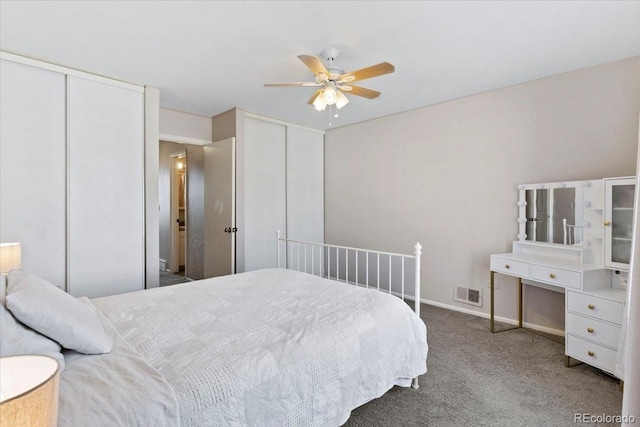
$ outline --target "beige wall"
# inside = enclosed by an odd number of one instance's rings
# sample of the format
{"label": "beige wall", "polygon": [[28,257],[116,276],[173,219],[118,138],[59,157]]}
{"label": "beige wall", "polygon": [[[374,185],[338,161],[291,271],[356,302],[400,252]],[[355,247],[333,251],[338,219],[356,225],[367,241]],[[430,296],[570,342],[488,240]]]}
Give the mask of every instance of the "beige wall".
{"label": "beige wall", "polygon": [[[181,142],[195,144],[203,144],[207,142],[211,142],[212,134],[212,118],[163,108],[160,108],[160,113],[159,124],[161,137],[166,140],[174,142]],[[171,137],[178,137],[177,140]]]}
{"label": "beige wall", "polygon": [[[489,254],[509,251],[517,233],[517,183],[591,179],[635,174],[640,102],[640,56],[625,60],[547,78],[349,126],[329,130],[326,134],[325,173],[325,214],[326,242],[409,253],[417,240],[423,245],[423,270],[422,297],[435,302],[488,313]],[[560,330],[564,329],[563,298],[561,294],[529,286],[525,292],[525,321]],[[499,275],[500,288],[497,292],[497,316],[517,317],[513,280]],[[454,285],[484,289],[484,307],[478,308],[453,301]],[[370,102],[385,102],[382,98]]]}

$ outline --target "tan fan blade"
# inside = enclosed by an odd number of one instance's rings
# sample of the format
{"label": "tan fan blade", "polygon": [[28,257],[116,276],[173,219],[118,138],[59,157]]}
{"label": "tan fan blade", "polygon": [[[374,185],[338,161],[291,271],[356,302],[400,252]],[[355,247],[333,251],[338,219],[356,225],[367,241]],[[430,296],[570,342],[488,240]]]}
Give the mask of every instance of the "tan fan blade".
{"label": "tan fan blade", "polygon": [[284,86],[289,87],[293,86],[308,87],[315,87],[322,86],[322,84],[321,83],[309,82],[284,82],[282,83],[274,83],[264,84],[264,86],[271,87],[277,87]]}
{"label": "tan fan blade", "polygon": [[329,72],[318,57],[309,55],[298,55],[298,58],[316,75],[322,74],[329,77],[330,73]]}
{"label": "tan fan blade", "polygon": [[321,88],[316,91],[310,99],[308,103],[308,104],[312,105],[316,98],[321,95],[322,92],[324,88]]}
{"label": "tan fan blade", "polygon": [[348,86],[352,88],[347,92],[350,94],[363,97],[370,99],[372,99],[378,97],[381,93],[381,92],[361,87],[352,85]]}
{"label": "tan fan blade", "polygon": [[338,81],[341,83],[347,83],[355,81],[367,79],[378,76],[395,72],[395,67],[391,64],[387,62],[383,62],[375,65],[351,72],[343,74]]}

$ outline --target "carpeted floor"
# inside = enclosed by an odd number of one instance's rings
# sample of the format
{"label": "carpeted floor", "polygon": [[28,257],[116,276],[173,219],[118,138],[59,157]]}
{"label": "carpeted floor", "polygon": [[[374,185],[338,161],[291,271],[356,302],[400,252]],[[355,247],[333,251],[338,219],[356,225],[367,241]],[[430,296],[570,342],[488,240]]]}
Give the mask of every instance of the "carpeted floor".
{"label": "carpeted floor", "polygon": [[165,271],[160,270],[160,274],[159,275],[160,281],[159,283],[160,287],[181,283],[189,281],[184,275],[175,274]]}
{"label": "carpeted floor", "polygon": [[585,364],[569,368],[564,367],[564,345],[523,330],[517,330],[493,334],[488,332],[488,320],[474,316],[430,306],[422,305],[422,316],[427,325],[429,350],[427,362],[428,372],[420,378],[419,390],[396,387],[381,397],[355,410],[345,425],[349,427],[374,426],[588,426],[597,424],[574,422],[574,414],[583,413],[598,415],[620,415],[622,396],[617,380]]}

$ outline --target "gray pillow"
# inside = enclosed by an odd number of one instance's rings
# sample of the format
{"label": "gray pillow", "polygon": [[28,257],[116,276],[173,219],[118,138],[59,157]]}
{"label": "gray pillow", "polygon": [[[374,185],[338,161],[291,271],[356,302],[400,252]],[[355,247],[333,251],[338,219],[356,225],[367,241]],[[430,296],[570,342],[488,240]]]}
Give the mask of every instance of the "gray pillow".
{"label": "gray pillow", "polygon": [[65,365],[64,357],[61,352],[61,346],[57,343],[27,327],[16,320],[7,309],[4,304],[0,304],[0,357],[37,354],[49,356],[54,358],[59,362],[60,368],[60,372],[64,371]]}
{"label": "gray pillow", "polygon": [[113,346],[113,340],[105,331],[91,308],[52,284],[31,274],[20,271],[11,271],[8,276],[6,299],[6,305],[16,319],[38,332],[55,341],[65,348],[86,354],[101,354],[110,352]]}

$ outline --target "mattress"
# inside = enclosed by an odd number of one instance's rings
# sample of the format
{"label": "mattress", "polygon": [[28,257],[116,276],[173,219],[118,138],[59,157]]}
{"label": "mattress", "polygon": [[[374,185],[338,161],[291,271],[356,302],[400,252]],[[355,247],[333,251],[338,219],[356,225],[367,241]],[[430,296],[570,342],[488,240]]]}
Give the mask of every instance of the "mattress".
{"label": "mattress", "polygon": [[[91,301],[121,338],[124,346],[147,364],[145,369],[171,388],[165,394],[174,396],[178,414],[174,414],[170,403],[160,405],[172,421],[184,426],[248,425],[257,426],[319,426],[344,424],[353,409],[383,394],[395,385],[407,387],[413,378],[426,372],[427,345],[425,325],[403,300],[388,294],[285,269],[268,269],[96,299]],[[72,363],[61,378],[61,391],[68,391],[67,377],[75,371]],[[131,391],[124,388],[118,392],[126,399]],[[61,404],[61,413],[76,410]]]}

